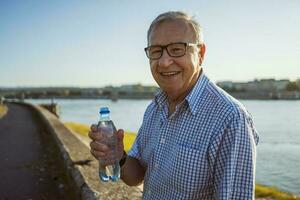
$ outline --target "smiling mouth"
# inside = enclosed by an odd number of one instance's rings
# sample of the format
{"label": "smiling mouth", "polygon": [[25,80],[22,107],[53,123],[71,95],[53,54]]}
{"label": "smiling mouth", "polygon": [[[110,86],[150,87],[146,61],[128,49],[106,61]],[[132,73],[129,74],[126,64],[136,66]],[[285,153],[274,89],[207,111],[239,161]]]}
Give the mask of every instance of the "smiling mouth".
{"label": "smiling mouth", "polygon": [[159,73],[163,76],[166,76],[167,77],[176,75],[180,73],[180,71],[173,71],[171,72],[161,72]]}

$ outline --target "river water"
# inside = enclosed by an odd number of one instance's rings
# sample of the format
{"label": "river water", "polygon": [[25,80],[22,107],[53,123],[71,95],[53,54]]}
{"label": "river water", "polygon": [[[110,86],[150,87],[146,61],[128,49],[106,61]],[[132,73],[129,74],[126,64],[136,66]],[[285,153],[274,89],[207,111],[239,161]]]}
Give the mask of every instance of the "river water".
{"label": "river water", "polygon": [[[257,157],[256,180],[257,183],[276,187],[282,190],[300,194],[300,101],[242,100],[240,101],[245,105],[252,115],[257,129],[260,134],[260,142],[257,149]],[[122,128],[127,131],[137,132],[142,121],[143,114],[150,100],[121,100],[114,102],[107,100],[73,100],[59,99],[54,101],[60,105],[60,116],[63,121],[73,121],[88,124],[97,123],[99,116],[98,111],[100,106],[110,106],[111,114],[117,128]],[[50,100],[26,100],[32,103],[50,103]]]}

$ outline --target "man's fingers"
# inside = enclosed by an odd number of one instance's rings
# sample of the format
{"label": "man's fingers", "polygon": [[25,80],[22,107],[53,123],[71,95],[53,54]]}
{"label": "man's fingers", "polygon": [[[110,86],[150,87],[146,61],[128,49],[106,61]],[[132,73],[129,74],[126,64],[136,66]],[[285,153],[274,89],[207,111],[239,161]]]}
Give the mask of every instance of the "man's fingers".
{"label": "man's fingers", "polygon": [[100,151],[98,151],[91,149],[90,151],[95,158],[98,159],[104,159],[102,158],[106,157],[107,154]]}
{"label": "man's fingers", "polygon": [[120,129],[117,131],[118,145],[117,149],[118,149],[117,156],[115,151],[115,150],[110,149],[107,145],[105,145],[104,141],[101,141],[104,139],[101,133],[101,132],[98,131],[97,125],[93,124],[92,126],[91,124],[91,129],[88,135],[93,141],[90,142],[91,151],[90,149],[91,154],[97,159],[100,160],[107,162],[110,162],[110,160],[116,160],[116,155],[118,159],[122,157],[123,153],[124,146],[123,142],[124,136],[124,130]]}
{"label": "man's fingers", "polygon": [[97,130],[97,124],[92,124],[90,128],[90,129],[92,132],[96,132]]}
{"label": "man's fingers", "polygon": [[90,151],[90,152],[98,161],[100,157],[100,156],[96,150],[95,152],[92,148]]}
{"label": "man's fingers", "polygon": [[91,154],[97,159],[100,160],[106,160],[110,159],[111,155],[114,155],[114,152],[107,147],[109,146],[106,146],[106,145],[96,141],[92,141],[90,144],[91,150],[90,149]]}
{"label": "man's fingers", "polygon": [[98,132],[89,131],[88,135],[91,140],[100,140],[101,138],[101,134]]}
{"label": "man's fingers", "polygon": [[100,132],[97,132],[89,131],[88,135],[91,140],[101,140],[102,137],[101,136]]}
{"label": "man's fingers", "polygon": [[[98,160],[101,160],[102,162],[109,163],[112,161],[116,161],[115,160],[114,152],[110,151],[105,153],[100,151],[96,151],[92,149],[90,151],[93,156]],[[113,163],[114,162],[110,163],[113,164]]]}
{"label": "man's fingers", "polygon": [[109,150],[108,146],[99,142],[95,141],[92,141],[90,144],[91,149],[96,150],[94,151],[98,151],[105,152]]}

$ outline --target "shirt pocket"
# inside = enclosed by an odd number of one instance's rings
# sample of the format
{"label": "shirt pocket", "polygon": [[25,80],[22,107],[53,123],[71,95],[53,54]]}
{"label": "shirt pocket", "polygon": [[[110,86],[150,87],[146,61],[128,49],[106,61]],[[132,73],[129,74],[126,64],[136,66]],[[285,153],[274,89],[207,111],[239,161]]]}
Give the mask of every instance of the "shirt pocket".
{"label": "shirt pocket", "polygon": [[174,188],[178,191],[196,193],[208,192],[210,186],[209,182],[210,178],[209,166],[205,151],[201,149],[196,149],[178,144],[176,146],[176,150],[175,158],[172,164],[171,171],[171,181]]}

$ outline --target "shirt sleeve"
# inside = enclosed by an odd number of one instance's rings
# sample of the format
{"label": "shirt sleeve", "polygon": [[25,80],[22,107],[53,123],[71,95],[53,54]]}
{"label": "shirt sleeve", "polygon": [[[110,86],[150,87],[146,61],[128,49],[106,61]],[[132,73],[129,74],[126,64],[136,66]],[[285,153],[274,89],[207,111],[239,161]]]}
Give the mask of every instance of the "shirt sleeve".
{"label": "shirt sleeve", "polygon": [[211,167],[213,172],[212,176],[214,181],[214,186],[216,199],[225,200],[233,199],[236,200],[249,200],[254,199],[255,179],[256,151],[256,146],[258,142],[258,135],[251,118],[247,112],[243,112],[234,115],[222,132],[223,133],[217,135],[210,147],[210,153],[209,157],[211,162]]}
{"label": "shirt sleeve", "polygon": [[150,109],[151,103],[147,108],[145,112],[143,117],[143,121],[141,127],[140,127],[134,142],[131,148],[128,153],[128,156],[132,157],[140,161],[141,163],[142,158],[142,154],[141,152],[145,144],[144,145],[143,139],[145,136],[145,124],[147,123],[148,115]]}
{"label": "shirt sleeve", "polygon": [[128,156],[132,157],[140,161],[141,159],[141,153],[140,151],[141,147],[140,149],[141,143],[141,127],[140,129],[131,148],[128,153]]}

